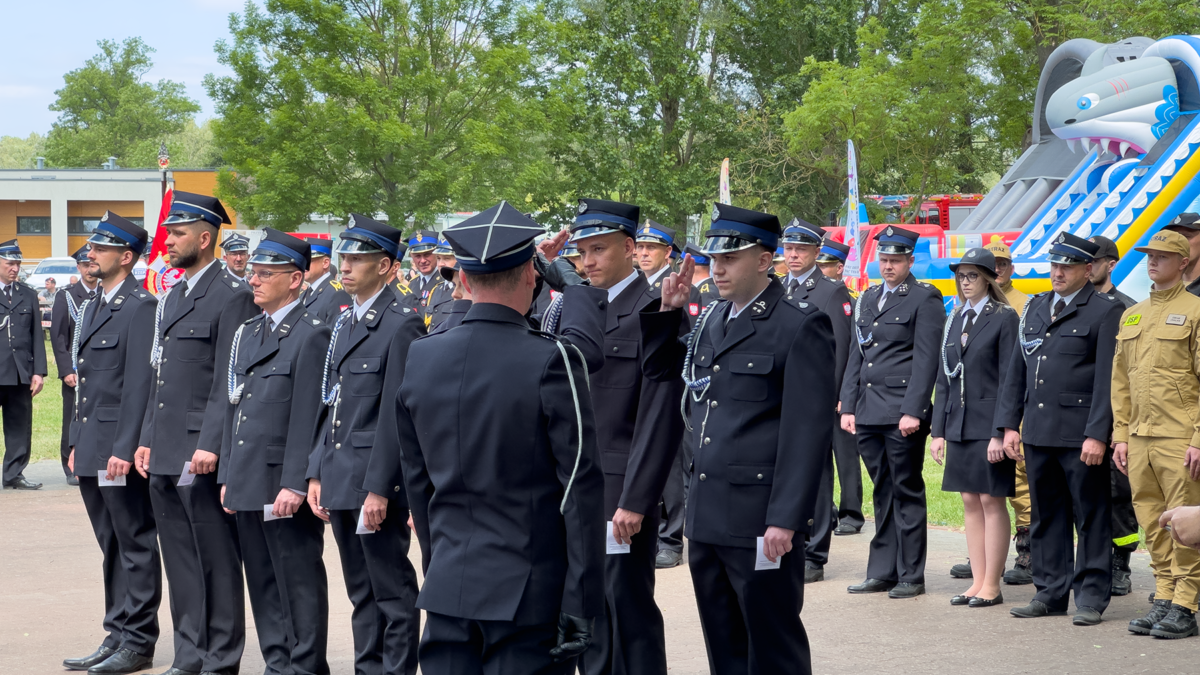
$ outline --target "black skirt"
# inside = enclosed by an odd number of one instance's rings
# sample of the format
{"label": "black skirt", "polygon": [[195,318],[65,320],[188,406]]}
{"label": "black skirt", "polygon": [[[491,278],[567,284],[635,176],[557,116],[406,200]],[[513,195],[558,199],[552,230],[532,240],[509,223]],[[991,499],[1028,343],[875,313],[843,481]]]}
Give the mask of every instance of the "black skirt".
{"label": "black skirt", "polygon": [[995,497],[1013,497],[1015,493],[1015,462],[1007,457],[998,463],[990,463],[987,458],[988,440],[980,440],[957,442],[947,440],[945,451],[945,466],[941,490],[948,492],[971,493],[985,494]]}

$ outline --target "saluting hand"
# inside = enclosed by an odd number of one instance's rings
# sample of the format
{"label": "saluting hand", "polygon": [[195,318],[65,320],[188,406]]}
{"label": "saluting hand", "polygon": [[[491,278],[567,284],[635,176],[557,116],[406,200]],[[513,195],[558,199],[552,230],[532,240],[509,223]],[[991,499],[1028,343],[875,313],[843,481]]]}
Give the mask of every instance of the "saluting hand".
{"label": "saluting hand", "polygon": [[537,247],[538,251],[544,256],[547,262],[551,262],[557,258],[559,253],[562,249],[570,235],[569,229],[563,229],[553,236],[542,241]]}
{"label": "saluting hand", "polygon": [[1114,454],[1113,459],[1116,466],[1123,475],[1128,475],[1128,443],[1114,443]]}
{"label": "saluting hand", "polygon": [[308,485],[307,498],[310,508],[317,517],[326,522],[330,522],[328,511],[320,505],[321,485],[319,479],[308,479]]}
{"label": "saluting hand", "polygon": [[660,312],[683,308],[689,302],[691,291],[691,280],[694,270],[695,262],[691,255],[685,255],[679,272],[669,274],[662,280]]}

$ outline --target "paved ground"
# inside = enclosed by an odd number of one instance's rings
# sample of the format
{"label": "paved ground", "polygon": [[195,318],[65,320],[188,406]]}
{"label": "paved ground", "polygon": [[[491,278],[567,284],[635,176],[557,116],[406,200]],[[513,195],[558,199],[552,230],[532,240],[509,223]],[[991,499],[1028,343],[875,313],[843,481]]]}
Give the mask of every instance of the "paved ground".
{"label": "paved ground", "polygon": [[[1152,582],[1145,553],[1135,556],[1135,592],[1113,601],[1100,627],[1072,627],[1069,616],[1019,621],[1007,615],[1009,606],[1026,603],[1033,596],[1033,586],[1004,588],[1007,605],[986,610],[949,606],[948,599],[968,585],[948,577],[949,567],[965,557],[965,539],[959,532],[929,531],[928,595],[914,600],[890,600],[882,596],[849,596],[844,587],[862,580],[870,534],[868,526],[862,535],[835,538],[825,581],[808,587],[803,617],[812,646],[815,673],[1192,673],[1200,662],[1200,638],[1173,642],[1132,635],[1125,630],[1127,621],[1145,612]],[[0,500],[0,674],[11,675],[61,672],[61,659],[90,653],[99,642],[102,601],[98,551],[76,490],[65,485],[56,462],[42,462],[31,467],[27,475],[48,485],[37,493],[2,491]],[[673,674],[707,673],[704,646],[687,567],[659,572],[657,596],[666,620],[670,669]],[[334,673],[351,673],[350,606],[344,595],[335,545],[330,537],[324,558],[330,575],[330,660]],[[165,598],[160,613],[162,631],[153,673],[164,671],[171,661],[170,619]],[[262,673],[263,664],[251,629],[242,673]]]}

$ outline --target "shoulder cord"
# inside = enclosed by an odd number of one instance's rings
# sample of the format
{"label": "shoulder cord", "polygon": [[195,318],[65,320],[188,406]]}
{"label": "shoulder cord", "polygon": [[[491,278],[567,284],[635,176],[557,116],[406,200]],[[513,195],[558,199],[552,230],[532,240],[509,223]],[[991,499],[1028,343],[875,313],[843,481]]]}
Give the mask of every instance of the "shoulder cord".
{"label": "shoulder cord", "polygon": [[[556,344],[565,364],[572,395],[576,419],[577,435],[577,456],[560,505],[560,514],[564,514],[567,501],[578,470],[582,452],[583,436],[581,408],[580,402],[568,353],[563,341],[555,339]],[[580,362],[584,364],[585,384],[590,390],[590,380],[586,373],[586,365],[582,354],[576,345],[569,345],[578,354]]]}
{"label": "shoulder cord", "polygon": [[232,341],[228,370],[227,379],[228,396],[230,403],[236,405],[240,403],[242,392],[244,388],[244,383],[237,384],[236,379],[235,370],[238,359],[240,343],[240,339],[247,324],[243,323],[236,331]]}
{"label": "shoulder cord", "polygon": [[558,293],[549,306],[543,317],[542,324],[542,330],[548,333],[557,334],[561,316],[564,293]]}
{"label": "shoulder cord", "polygon": [[80,312],[81,306],[76,304],[71,294],[69,292],[65,294],[65,299],[68,309],[68,313],[71,320],[78,323],[81,315]]}
{"label": "shoulder cord", "polygon": [[323,371],[321,390],[322,400],[326,406],[332,406],[340,399],[340,383],[335,383],[331,390],[329,386],[330,370],[338,337],[341,330],[354,311],[352,307],[348,308],[341,312],[334,325],[326,355]]}
{"label": "shoulder cord", "polygon": [[965,374],[963,361],[960,360],[952,372],[948,366],[947,345],[951,329],[957,318],[960,315],[963,305],[956,305],[945,323],[943,334],[941,354],[942,365],[943,371],[949,380],[959,379],[960,385],[960,401],[965,407]]}
{"label": "shoulder cord", "polygon": [[694,352],[700,336],[703,332],[709,318],[719,304],[720,300],[714,300],[707,305],[702,312],[696,326],[689,336],[682,376],[686,386],[681,402],[680,411],[688,431],[692,430],[687,410],[688,396],[690,392],[695,402],[699,402],[706,396],[707,390],[711,382],[711,376],[695,379],[695,370],[693,360]]}
{"label": "shoulder cord", "polygon": [[859,297],[855,303],[854,324],[857,342],[861,353],[865,355],[865,346],[871,343],[873,339],[873,331],[864,338],[862,335],[859,323],[862,304],[866,299],[867,293],[870,289],[866,290]]}
{"label": "shoulder cord", "polygon": [[82,303],[78,309],[78,317],[75,321],[75,329],[73,333],[71,347],[71,358],[72,368],[76,375],[77,379],[74,389],[76,418],[78,418],[80,393],[82,382],[78,375],[78,355],[80,346],[83,322],[88,307],[92,301],[91,297]]}
{"label": "shoulder cord", "polygon": [[1037,338],[1026,341],[1024,337],[1026,317],[1035,298],[1030,298],[1024,307],[1021,314],[1019,325],[1018,340],[1026,356],[1030,356],[1040,347],[1043,342],[1043,338]]}
{"label": "shoulder cord", "polygon": [[162,354],[162,346],[160,342],[160,326],[167,300],[174,288],[174,287],[167,289],[159,300],[155,313],[154,330],[152,346],[150,358],[150,363],[156,370],[160,367]]}

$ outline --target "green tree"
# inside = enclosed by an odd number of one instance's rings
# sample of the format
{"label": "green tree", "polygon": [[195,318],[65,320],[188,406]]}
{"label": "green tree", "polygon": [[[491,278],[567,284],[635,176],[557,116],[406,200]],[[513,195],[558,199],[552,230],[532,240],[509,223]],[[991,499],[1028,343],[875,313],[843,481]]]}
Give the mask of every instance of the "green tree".
{"label": "green tree", "polygon": [[44,150],[45,137],[36,133],[32,133],[26,138],[7,136],[0,137],[0,169],[27,169],[36,167],[36,157],[41,156]]}
{"label": "green tree", "polygon": [[63,167],[96,167],[114,155],[122,165],[136,165],[130,160],[139,146],[149,143],[156,147],[168,135],[180,132],[200,109],[197,103],[187,98],[182,84],[166,80],[153,84],[142,80],[153,65],[150,56],[155,51],[135,36],[119,43],[109,40],[98,41],[100,53],[87,61],[84,66],[64,75],[65,86],[56,92],[57,99],[50,109],[61,113],[46,139],[46,157],[50,164]]}
{"label": "green tree", "polygon": [[231,18],[232,43],[217,43],[218,58],[233,70],[233,76],[206,78],[206,86],[222,116],[213,129],[226,162],[238,173],[222,173],[219,188],[247,222],[291,229],[312,213],[383,212],[397,226],[411,218],[423,223],[451,208],[480,208],[502,197],[539,211],[544,188],[556,180],[538,145],[544,120],[540,111],[528,104],[525,85],[537,76],[529,32],[531,16],[515,3],[489,0],[268,0],[262,8],[248,2],[244,15]]}

